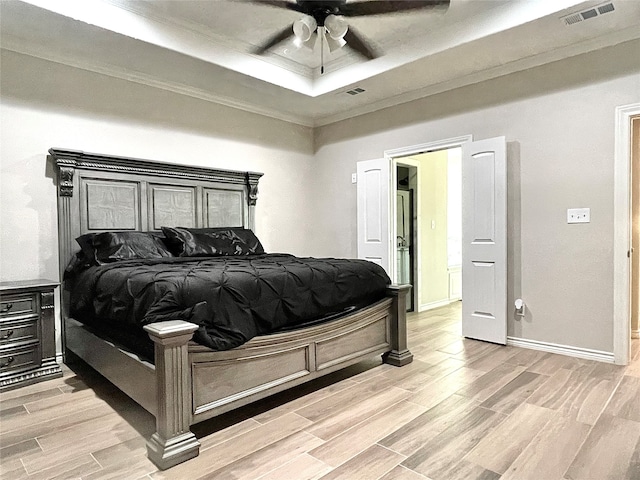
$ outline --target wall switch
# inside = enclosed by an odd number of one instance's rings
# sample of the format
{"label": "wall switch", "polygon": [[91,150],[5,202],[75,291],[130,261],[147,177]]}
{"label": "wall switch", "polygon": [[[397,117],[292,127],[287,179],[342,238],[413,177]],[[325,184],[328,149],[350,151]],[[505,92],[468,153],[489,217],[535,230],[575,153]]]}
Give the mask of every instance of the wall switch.
{"label": "wall switch", "polygon": [[590,223],[590,208],[572,208],[567,210],[567,223],[571,224],[578,223]]}
{"label": "wall switch", "polygon": [[352,173],[351,178],[351,183],[353,184],[357,183],[357,175],[356,173]]}

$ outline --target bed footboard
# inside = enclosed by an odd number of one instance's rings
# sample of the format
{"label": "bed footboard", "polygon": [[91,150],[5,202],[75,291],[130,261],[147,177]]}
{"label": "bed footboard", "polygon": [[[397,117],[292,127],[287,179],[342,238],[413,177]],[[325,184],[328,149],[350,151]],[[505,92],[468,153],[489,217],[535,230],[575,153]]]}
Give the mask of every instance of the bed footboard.
{"label": "bed footboard", "polygon": [[197,456],[199,452],[200,444],[189,428],[192,420],[191,399],[191,379],[187,345],[198,327],[194,324],[182,321],[166,321],[143,326],[155,344],[156,390],[157,405],[156,420],[156,431],[147,442],[148,457],[161,469],[166,469]]}
{"label": "bed footboard", "polygon": [[393,286],[387,288],[387,298],[365,309],[333,322],[290,332],[257,337],[234,350],[215,352],[189,341],[198,326],[184,321],[157,322],[144,327],[155,345],[155,367],[123,351],[116,345],[98,338],[75,320],[67,319],[67,347],[103,374],[156,417],[156,431],[147,442],[148,457],[161,469],[166,469],[197,456],[201,445],[189,428],[193,424],[352,364],[376,354],[382,354],[384,362],[398,367],[411,363],[414,357],[407,348],[406,297],[410,286]]}
{"label": "bed footboard", "polygon": [[[315,328],[316,334],[296,332],[257,338],[231,351],[212,352],[202,346],[188,345],[197,326],[183,321],[158,322],[144,327],[155,344],[156,408],[156,431],[147,443],[148,456],[160,469],[166,469],[198,455],[200,445],[195,436],[189,429],[190,425],[289,387],[351,364],[377,351],[383,354],[383,362],[400,367],[412,362],[413,356],[407,348],[406,299],[410,286],[391,285],[387,290],[387,301],[355,315],[342,326],[323,325]],[[271,382],[252,371],[273,372],[274,377]],[[226,386],[225,379],[234,382]],[[225,392],[221,397],[219,391]]]}

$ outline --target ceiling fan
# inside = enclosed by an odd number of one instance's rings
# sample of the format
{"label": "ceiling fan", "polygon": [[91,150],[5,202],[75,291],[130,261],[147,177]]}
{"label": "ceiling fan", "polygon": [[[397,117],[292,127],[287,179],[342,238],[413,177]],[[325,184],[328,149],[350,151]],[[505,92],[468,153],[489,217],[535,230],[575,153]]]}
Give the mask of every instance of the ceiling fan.
{"label": "ceiling fan", "polygon": [[398,13],[412,10],[441,8],[445,9],[449,6],[450,0],[397,0],[393,1],[379,0],[365,0],[349,2],[345,0],[295,0],[295,2],[284,0],[250,0],[251,2],[289,10],[304,14],[304,17],[270,37],[267,41],[253,50],[253,54],[261,54],[294,35],[296,44],[314,48],[319,38],[321,50],[326,42],[331,52],[343,46],[347,45],[367,59],[373,59],[379,56],[379,52],[351,27],[346,22],[345,17],[358,17]]}

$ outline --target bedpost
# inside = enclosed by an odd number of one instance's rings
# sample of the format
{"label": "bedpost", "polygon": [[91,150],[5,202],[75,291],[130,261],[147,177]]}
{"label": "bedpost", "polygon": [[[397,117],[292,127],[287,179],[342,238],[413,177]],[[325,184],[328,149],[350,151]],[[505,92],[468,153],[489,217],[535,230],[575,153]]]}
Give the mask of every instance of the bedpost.
{"label": "bedpost", "polygon": [[413,356],[407,347],[407,341],[406,306],[406,296],[412,286],[408,285],[390,285],[387,289],[387,296],[392,297],[393,299],[391,315],[391,344],[392,350],[383,355],[383,362],[396,366],[403,366],[413,362]]}
{"label": "bedpost", "polygon": [[200,444],[193,433],[189,429],[192,417],[191,396],[191,375],[188,358],[187,345],[198,325],[182,321],[166,321],[143,326],[155,344],[155,363],[157,402],[156,419],[156,431],[147,443],[148,457],[161,469],[166,469],[198,455]]}

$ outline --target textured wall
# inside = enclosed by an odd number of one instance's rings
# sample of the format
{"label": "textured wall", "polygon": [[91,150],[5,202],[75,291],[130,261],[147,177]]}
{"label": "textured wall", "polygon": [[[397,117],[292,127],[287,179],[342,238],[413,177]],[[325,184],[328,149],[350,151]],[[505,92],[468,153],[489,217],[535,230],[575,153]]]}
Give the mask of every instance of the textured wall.
{"label": "textured wall", "polygon": [[[356,195],[351,180],[357,161],[382,157],[386,150],[471,134],[477,139],[505,135],[509,144],[509,300],[521,295],[529,305],[527,318],[509,321],[509,336],[612,352],[613,272],[613,167],[615,106],[640,102],[640,42],[627,43],[405,104],[316,129],[310,129],[97,74],[3,51],[0,98],[0,277],[4,280],[38,277],[57,278],[57,231],[55,185],[52,168],[46,161],[47,148],[58,147],[225,168],[258,170],[266,173],[260,185],[257,230],[268,250],[320,256],[356,256]],[[566,225],[566,208],[591,207],[592,222],[586,225]]]}
{"label": "textured wall", "polygon": [[[635,41],[583,55],[329,125],[316,130],[316,196],[319,200],[316,217],[323,229],[314,236],[316,250],[328,243],[328,237],[339,241],[330,243],[334,255],[356,255],[355,187],[348,181],[357,161],[383,157],[384,151],[471,134],[476,140],[505,135],[508,143],[509,163],[509,305],[520,295],[529,307],[525,319],[509,319],[508,334],[514,337],[611,352],[613,348],[613,219],[614,128],[615,107],[640,101],[640,43]],[[566,210],[572,207],[591,207],[591,224],[567,225]],[[337,209],[337,198],[349,208]]]}
{"label": "textured wall", "polygon": [[307,128],[148,87],[4,51],[2,61],[0,119],[2,123],[0,160],[1,184],[1,217],[0,256],[3,280],[42,276],[57,279],[57,230],[56,195],[52,166],[46,162],[46,152],[51,146],[195,165],[264,172],[259,188],[257,230],[267,249],[304,254],[306,242],[304,230],[291,235],[291,230],[307,221],[309,214],[305,187],[312,164],[312,131]]}
{"label": "textured wall", "polygon": [[0,116],[0,280],[41,278],[58,279],[57,202],[53,168],[46,159],[47,149],[57,147],[195,165],[264,172],[259,187],[256,229],[267,250],[306,255],[310,239],[303,227],[310,217],[307,186],[313,161],[313,138],[311,129],[144,86],[2,50]]}

